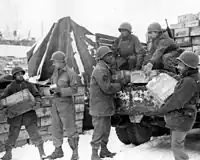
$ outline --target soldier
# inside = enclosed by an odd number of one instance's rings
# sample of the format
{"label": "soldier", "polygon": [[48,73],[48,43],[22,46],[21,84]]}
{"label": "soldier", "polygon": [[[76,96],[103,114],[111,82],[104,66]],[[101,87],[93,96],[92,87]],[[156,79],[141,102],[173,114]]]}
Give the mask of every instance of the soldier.
{"label": "soldier", "polygon": [[187,154],[184,149],[184,144],[185,138],[187,134],[192,128],[195,121],[197,112],[196,105],[199,99],[200,86],[199,81],[200,83],[200,77],[197,66],[198,66],[199,60],[199,59],[198,55],[194,54],[193,52],[185,51],[177,58],[178,62],[178,69],[181,74],[181,78],[177,84],[175,88],[174,93],[168,98],[163,106],[154,113],[151,114],[158,115],[164,115],[165,120],[166,122],[166,126],[171,129],[171,146],[175,159],[176,160],[188,160],[189,158]]}
{"label": "soldier", "polygon": [[54,67],[54,71],[51,80],[52,78],[52,84],[56,84],[57,87],[51,90],[52,91],[54,95],[52,101],[52,106],[51,110],[52,116],[52,129],[53,143],[55,147],[55,148],[54,152],[47,158],[53,159],[60,158],[64,156],[63,149],[62,151],[63,137],[63,133],[64,135],[65,133],[68,138],[68,142],[73,152],[71,159],[72,160],[78,160],[79,156],[78,153],[78,149],[79,135],[77,131],[77,128],[75,120],[75,107],[73,101],[73,97],[72,97],[76,92],[77,94],[77,74],[66,64],[65,59],[65,55],[62,51],[57,51],[52,54],[51,61],[52,59]]}
{"label": "soldier", "polygon": [[[91,78],[90,85],[90,115],[92,115],[92,121],[94,128],[94,130],[91,143],[92,149],[92,153],[91,160],[100,160],[100,156],[101,158],[108,157],[112,157],[117,153],[112,153],[108,150],[107,145],[111,127],[111,117],[114,113],[114,94],[119,91],[121,90],[121,84],[119,83],[112,83],[111,80],[111,76],[110,65],[114,64],[115,63],[115,59],[113,54],[110,48],[106,46],[102,46],[98,48],[96,55],[97,64],[93,71]],[[100,154],[99,158],[98,151],[101,146]]]}
{"label": "soldier", "polygon": [[121,70],[131,70],[135,69],[137,70],[141,69],[143,60],[145,55],[145,51],[142,46],[137,36],[136,36],[130,33],[132,33],[132,26],[128,23],[122,23],[118,29],[121,34],[116,40],[113,45],[112,48],[117,55],[116,59],[118,67]]}
{"label": "soldier", "polygon": [[[2,160],[11,160],[12,158],[12,147],[14,146],[19,135],[20,130],[22,125],[25,125],[27,131],[31,140],[38,148],[40,155],[41,159],[46,156],[45,155],[43,147],[43,141],[41,136],[39,135],[37,123],[37,116],[35,111],[33,110],[32,110],[20,115],[13,118],[7,118],[8,123],[10,126],[9,125],[9,130],[8,139],[5,146],[6,152],[5,154],[2,158]],[[32,94],[36,99],[36,103],[40,99],[40,95],[39,95],[38,91],[34,85],[24,80],[23,76],[26,72],[20,67],[16,67],[12,69],[12,74],[14,81],[9,85],[7,87],[3,93],[2,97],[0,98],[4,98],[22,90],[27,88]]]}
{"label": "soldier", "polygon": [[179,56],[178,47],[176,44],[167,34],[163,33],[162,29],[159,23],[153,23],[149,25],[148,30],[148,37],[151,45],[149,50],[150,54],[145,57],[144,64],[144,70],[147,74],[148,73],[153,69],[164,69],[175,73],[176,71],[175,65],[176,67],[177,63],[177,60],[175,59]]}

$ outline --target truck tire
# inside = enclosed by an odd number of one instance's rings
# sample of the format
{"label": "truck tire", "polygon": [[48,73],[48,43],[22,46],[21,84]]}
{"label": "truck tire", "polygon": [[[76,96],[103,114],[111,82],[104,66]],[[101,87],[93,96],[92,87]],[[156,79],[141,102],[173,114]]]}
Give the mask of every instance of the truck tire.
{"label": "truck tire", "polygon": [[118,138],[122,143],[127,144],[131,144],[131,142],[128,135],[127,128],[115,127],[116,134]]}
{"label": "truck tire", "polygon": [[152,135],[152,129],[149,127],[142,124],[135,124],[131,123],[127,128],[128,136],[132,144],[137,145],[139,145],[148,141],[149,141]]}

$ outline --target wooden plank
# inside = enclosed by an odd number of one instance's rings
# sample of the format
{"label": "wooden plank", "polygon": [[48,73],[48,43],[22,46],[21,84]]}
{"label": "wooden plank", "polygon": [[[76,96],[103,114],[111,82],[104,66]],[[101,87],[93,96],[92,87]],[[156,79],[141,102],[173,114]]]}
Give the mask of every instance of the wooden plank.
{"label": "wooden plank", "polygon": [[199,52],[200,50],[200,45],[196,45],[198,46],[193,46],[193,52]]}
{"label": "wooden plank", "polygon": [[85,102],[85,96],[83,95],[78,95],[80,96],[75,96],[74,99],[74,103],[77,104],[84,104]]}
{"label": "wooden plank", "polygon": [[200,45],[200,36],[196,37],[192,37],[192,45]]}
{"label": "wooden plank", "polygon": [[112,47],[112,45],[104,43],[99,43],[99,46],[105,46]]}
{"label": "wooden plank", "polygon": [[200,26],[196,27],[192,27],[190,30],[190,35],[192,36],[196,36],[200,35]]}
{"label": "wooden plank", "polygon": [[99,39],[99,43],[103,43],[107,44],[112,45],[114,44],[114,40],[107,39],[101,38]]}
{"label": "wooden plank", "polygon": [[175,29],[174,32],[174,36],[177,37],[188,37],[190,33],[189,30],[190,32],[189,28],[182,28],[178,29]]}
{"label": "wooden plank", "polygon": [[185,27],[187,28],[188,27],[194,27],[199,26],[199,20],[193,20],[195,21],[190,21],[185,23]]}
{"label": "wooden plank", "polygon": [[38,118],[47,116],[51,116],[51,111],[50,107],[45,107],[47,108],[40,108],[36,109],[36,113],[38,117]]}
{"label": "wooden plank", "polygon": [[77,112],[84,112],[84,106],[85,108],[84,104],[75,104],[76,113]]}
{"label": "wooden plank", "polygon": [[84,116],[84,113],[82,112],[77,112],[76,115],[76,121],[79,120],[83,120]]}
{"label": "wooden plank", "polygon": [[175,29],[184,28],[184,23],[179,23],[177,24],[171,24],[170,27],[171,29]]}
{"label": "wooden plank", "polygon": [[77,120],[79,121],[76,121],[77,128],[83,127],[83,121],[81,120]]}
{"label": "wooden plank", "polygon": [[184,49],[186,51],[192,51],[194,49],[191,47],[181,47],[181,49]]}
{"label": "wooden plank", "polygon": [[107,35],[99,33],[97,33],[94,35],[98,38],[102,38],[106,39],[115,40],[117,37]]}
{"label": "wooden plank", "polygon": [[176,38],[175,40],[178,45],[182,47],[187,47],[192,45],[191,41],[191,37],[179,37],[181,38]]}

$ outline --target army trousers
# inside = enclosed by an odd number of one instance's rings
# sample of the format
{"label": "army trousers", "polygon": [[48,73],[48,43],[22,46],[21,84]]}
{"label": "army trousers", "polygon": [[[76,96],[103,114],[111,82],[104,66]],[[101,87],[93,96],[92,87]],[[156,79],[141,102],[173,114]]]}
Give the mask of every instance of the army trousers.
{"label": "army trousers", "polygon": [[187,132],[175,131],[177,130],[172,130],[171,133],[171,146],[175,160],[187,160],[189,159],[188,155],[185,151],[184,146],[185,138],[187,134]]}
{"label": "army trousers", "polygon": [[100,147],[101,146],[106,146],[108,142],[111,128],[111,117],[109,116],[92,116],[92,123],[94,127],[94,129],[92,137],[91,145],[93,149],[97,149],[97,151]]}
{"label": "army trousers", "polygon": [[10,119],[9,117],[8,122],[10,124],[9,129],[8,140],[7,138],[6,145],[6,150],[12,149],[13,146],[14,148],[17,139],[19,135],[20,131],[22,125],[25,125],[25,127],[29,135],[31,141],[34,145],[38,146],[38,145],[43,143],[42,137],[40,135],[38,130],[37,121],[37,116],[35,111],[30,111],[21,115]]}
{"label": "army trousers", "polygon": [[74,138],[79,136],[77,130],[76,122],[75,117],[75,108],[73,102],[73,100],[69,98],[70,99],[58,98],[53,98],[52,103],[51,111],[52,117],[52,129],[53,143],[56,148],[62,146],[63,142],[63,137],[65,136],[69,138]]}

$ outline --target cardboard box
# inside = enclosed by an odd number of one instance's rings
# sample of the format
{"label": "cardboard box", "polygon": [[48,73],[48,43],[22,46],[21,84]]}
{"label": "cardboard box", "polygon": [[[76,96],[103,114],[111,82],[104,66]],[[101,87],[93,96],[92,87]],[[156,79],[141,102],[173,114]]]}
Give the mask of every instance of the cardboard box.
{"label": "cardboard box", "polygon": [[154,98],[160,102],[160,104],[163,104],[166,99],[174,92],[174,89],[177,83],[177,80],[165,73],[162,73],[160,74],[156,77],[155,77],[150,81],[149,82],[146,86],[148,90],[152,95]]}

